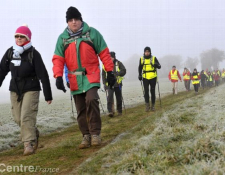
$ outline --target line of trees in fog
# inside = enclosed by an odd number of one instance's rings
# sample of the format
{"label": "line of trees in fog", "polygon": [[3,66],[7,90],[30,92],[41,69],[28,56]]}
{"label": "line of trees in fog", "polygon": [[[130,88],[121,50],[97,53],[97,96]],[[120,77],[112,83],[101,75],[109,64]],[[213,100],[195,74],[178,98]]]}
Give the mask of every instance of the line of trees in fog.
{"label": "line of trees in fog", "polygon": [[[214,48],[204,51],[200,54],[200,60],[196,57],[187,57],[187,58],[183,63],[182,58],[180,55],[166,55],[160,58],[157,57],[162,67],[158,72],[160,77],[167,77],[174,64],[179,70],[185,67],[186,67],[192,72],[194,68],[197,68],[198,64],[201,63],[201,69],[203,70],[207,69],[211,71],[216,69],[218,68],[222,69],[219,67],[219,63],[225,60],[225,56],[224,51]],[[135,54],[130,57],[130,58],[123,62],[127,70],[126,79],[133,80],[137,80],[138,78],[138,68],[140,57],[142,55]],[[199,72],[202,70],[198,70]]]}

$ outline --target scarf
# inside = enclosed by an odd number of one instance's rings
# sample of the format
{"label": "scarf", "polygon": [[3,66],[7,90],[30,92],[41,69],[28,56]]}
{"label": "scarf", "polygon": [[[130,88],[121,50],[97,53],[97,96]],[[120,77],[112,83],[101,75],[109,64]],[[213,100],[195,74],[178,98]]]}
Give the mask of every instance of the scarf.
{"label": "scarf", "polygon": [[75,33],[68,28],[70,27],[67,27],[67,30],[71,38],[72,37],[78,36],[82,33],[83,29],[83,25],[84,25],[82,22],[81,28],[76,32]]}
{"label": "scarf", "polygon": [[20,55],[25,51],[29,49],[32,45],[31,41],[30,43],[29,41],[28,43],[22,46],[19,46],[16,44],[13,45],[13,58],[15,58],[11,61],[14,65],[15,66],[20,66],[21,62],[21,57]]}
{"label": "scarf", "polygon": [[13,45],[13,58],[21,58],[21,56],[20,55],[25,51],[29,49],[32,45],[31,41],[30,43],[29,41],[28,43],[22,46],[19,46],[16,44]]}

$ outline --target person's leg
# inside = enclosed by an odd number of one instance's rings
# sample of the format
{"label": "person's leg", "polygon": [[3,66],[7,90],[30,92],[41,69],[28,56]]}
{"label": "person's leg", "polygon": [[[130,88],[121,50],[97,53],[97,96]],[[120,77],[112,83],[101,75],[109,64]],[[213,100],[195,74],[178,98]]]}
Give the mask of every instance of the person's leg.
{"label": "person's leg", "polygon": [[24,155],[28,155],[33,154],[35,150],[37,147],[37,131],[36,124],[38,109],[40,92],[38,91],[30,91],[25,93],[22,100],[21,113],[21,132],[22,140],[24,143],[25,148],[24,153]]}
{"label": "person's leg", "polygon": [[151,99],[152,104],[151,105],[151,110],[155,110],[155,92],[156,82],[157,78],[156,77],[154,78],[149,80],[150,85]]}
{"label": "person's leg", "polygon": [[[16,122],[19,127],[21,127],[21,108],[22,104],[21,100],[20,102],[17,101],[18,95],[14,92],[10,92],[11,107],[12,105],[11,110],[12,116],[15,122]],[[20,132],[20,140],[22,140],[22,137]]]}
{"label": "person's leg", "polygon": [[117,108],[118,114],[122,114],[122,86],[121,88],[117,87],[114,87],[116,98]]}
{"label": "person's leg", "polygon": [[90,119],[89,122],[91,138],[91,145],[93,146],[97,146],[101,145],[101,139],[100,135],[101,131],[101,121],[99,105],[99,99],[98,92],[97,94],[98,88],[96,87],[94,87],[90,89],[86,92],[86,101],[87,111],[87,115]]}
{"label": "person's leg", "polygon": [[144,90],[145,94],[144,95],[146,108],[146,112],[148,112],[150,108],[149,99],[149,80],[148,80],[144,78],[143,77],[143,82]]}
{"label": "person's leg", "polygon": [[174,95],[175,93],[175,82],[172,82],[172,91]]}
{"label": "person's leg", "polygon": [[78,94],[73,96],[74,98],[76,108],[77,112],[77,120],[79,128],[83,136],[85,135],[89,135],[89,133],[90,135],[89,128],[87,120],[90,119],[86,117],[91,117],[86,115],[86,108],[85,95],[87,94],[83,93],[82,94]]}
{"label": "person's leg", "polygon": [[109,88],[108,91],[107,103],[107,107],[109,114],[110,117],[113,117],[113,114],[114,110],[113,112],[114,104],[114,88],[112,89]]}
{"label": "person's leg", "polygon": [[178,82],[175,82],[174,85],[175,90],[175,94],[179,93],[178,92]]}
{"label": "person's leg", "polygon": [[187,92],[188,90],[188,81],[184,80],[184,85]]}

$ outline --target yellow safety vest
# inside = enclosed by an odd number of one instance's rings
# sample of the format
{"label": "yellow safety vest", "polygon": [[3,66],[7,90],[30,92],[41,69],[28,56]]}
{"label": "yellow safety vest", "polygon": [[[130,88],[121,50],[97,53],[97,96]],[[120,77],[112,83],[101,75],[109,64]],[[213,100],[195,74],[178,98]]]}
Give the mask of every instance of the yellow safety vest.
{"label": "yellow safety vest", "polygon": [[173,71],[172,69],[170,73],[171,75],[171,80],[178,80],[178,74],[176,69],[173,74],[172,71]]}
{"label": "yellow safety vest", "polygon": [[222,76],[220,77],[225,78],[225,70],[224,72],[223,70],[222,75]]}
{"label": "yellow safety vest", "polygon": [[[155,64],[155,56],[150,57],[152,58],[146,59],[142,56],[141,59],[141,65],[143,65],[143,72],[142,74],[143,78],[148,79],[152,79],[156,77],[157,77],[157,73],[155,68],[153,66],[151,66]],[[151,64],[152,62],[152,65]]]}
{"label": "yellow safety vest", "polygon": [[189,80],[190,79],[190,75],[185,74],[183,77],[184,80]]}
{"label": "yellow safety vest", "polygon": [[194,75],[193,78],[199,80],[193,80],[192,79],[192,84],[199,84],[200,83],[199,79],[198,78],[199,74],[198,72],[198,75]]}
{"label": "yellow safety vest", "polygon": [[[124,78],[125,77],[117,76],[117,83],[120,84]],[[117,60],[115,64],[116,72],[120,72],[118,61]],[[104,69],[104,65],[102,65],[103,70],[106,72],[105,67]],[[108,82],[106,82],[106,86],[108,86]],[[106,80],[107,78],[107,72],[106,74]]]}

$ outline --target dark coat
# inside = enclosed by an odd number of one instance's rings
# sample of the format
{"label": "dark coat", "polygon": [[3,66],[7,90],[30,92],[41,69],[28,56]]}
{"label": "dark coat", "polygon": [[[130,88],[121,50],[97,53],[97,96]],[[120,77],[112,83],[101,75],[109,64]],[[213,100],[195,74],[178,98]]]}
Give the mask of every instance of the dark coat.
{"label": "dark coat", "polygon": [[[52,100],[52,95],[50,83],[48,73],[46,69],[40,54],[37,50],[32,47],[25,51],[20,55],[21,57],[21,64],[20,66],[16,66],[11,62],[11,58],[8,58],[10,54],[8,52],[12,53],[13,49],[12,47],[7,50],[2,59],[0,65],[0,85],[1,87],[2,83],[9,71],[11,72],[11,79],[9,89],[10,91],[15,92],[19,95],[19,93],[22,94],[29,91],[40,91],[41,89],[40,83],[40,79],[42,84],[45,98],[46,101]],[[32,64],[29,60],[28,54],[32,52],[33,49],[33,53]]]}

